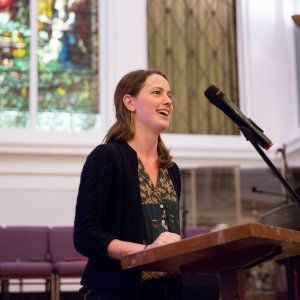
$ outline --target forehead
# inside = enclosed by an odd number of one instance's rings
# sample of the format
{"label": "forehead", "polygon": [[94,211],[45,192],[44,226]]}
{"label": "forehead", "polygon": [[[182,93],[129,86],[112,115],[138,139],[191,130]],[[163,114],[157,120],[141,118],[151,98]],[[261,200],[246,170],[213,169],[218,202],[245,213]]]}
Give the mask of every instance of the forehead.
{"label": "forehead", "polygon": [[159,87],[164,88],[162,89],[170,90],[170,87],[168,81],[162,76],[158,74],[153,74],[149,76],[148,76],[144,84],[144,87],[148,88]]}

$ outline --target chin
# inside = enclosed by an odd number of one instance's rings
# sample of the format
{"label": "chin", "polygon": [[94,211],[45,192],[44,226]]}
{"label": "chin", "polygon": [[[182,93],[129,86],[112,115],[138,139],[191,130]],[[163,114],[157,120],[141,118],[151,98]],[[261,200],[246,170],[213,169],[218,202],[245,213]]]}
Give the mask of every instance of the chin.
{"label": "chin", "polygon": [[[157,134],[159,134],[168,129],[169,127],[169,121],[165,120],[159,120],[158,122],[152,123],[152,125],[149,129]],[[150,129],[151,128],[153,129]]]}
{"label": "chin", "polygon": [[169,127],[169,123],[161,126],[160,125],[159,131],[160,133],[166,131]]}

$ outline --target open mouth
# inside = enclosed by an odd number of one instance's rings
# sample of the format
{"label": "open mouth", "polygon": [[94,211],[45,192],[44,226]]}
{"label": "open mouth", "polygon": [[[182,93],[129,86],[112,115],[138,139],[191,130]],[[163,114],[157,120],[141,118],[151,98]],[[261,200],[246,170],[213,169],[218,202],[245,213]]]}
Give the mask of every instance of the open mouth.
{"label": "open mouth", "polygon": [[169,115],[169,111],[165,109],[160,109],[162,110],[157,110],[157,114],[158,112],[159,114],[167,117]]}

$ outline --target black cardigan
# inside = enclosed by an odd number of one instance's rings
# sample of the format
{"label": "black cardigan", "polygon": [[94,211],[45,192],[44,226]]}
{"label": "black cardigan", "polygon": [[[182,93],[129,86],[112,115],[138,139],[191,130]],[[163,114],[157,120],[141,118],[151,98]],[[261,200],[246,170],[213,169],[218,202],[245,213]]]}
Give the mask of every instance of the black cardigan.
{"label": "black cardigan", "polygon": [[[140,243],[145,239],[145,229],[142,211],[137,168],[137,154],[125,141],[116,141],[108,144],[102,144],[96,147],[88,156],[82,171],[76,208],[74,231],[74,245],[78,252],[88,257],[88,262],[81,281],[83,285],[101,289],[127,290],[131,291],[140,285],[140,272],[134,271],[122,271],[119,261],[108,259],[107,252],[108,244],[114,239]],[[181,185],[179,168],[175,163],[168,169],[178,200],[180,196]]]}

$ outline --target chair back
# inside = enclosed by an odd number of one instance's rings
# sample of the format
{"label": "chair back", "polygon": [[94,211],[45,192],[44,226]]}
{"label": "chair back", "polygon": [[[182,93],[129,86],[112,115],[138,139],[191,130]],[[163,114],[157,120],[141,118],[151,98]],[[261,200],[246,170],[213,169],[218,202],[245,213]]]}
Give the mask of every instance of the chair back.
{"label": "chair back", "polygon": [[48,256],[48,228],[46,227],[13,226],[13,227],[0,228],[0,261],[12,262],[17,261],[46,261]]}
{"label": "chair back", "polygon": [[73,227],[54,227],[49,229],[49,246],[51,259],[53,263],[60,261],[70,261],[85,260],[84,256],[83,256],[76,251],[73,244]]}

